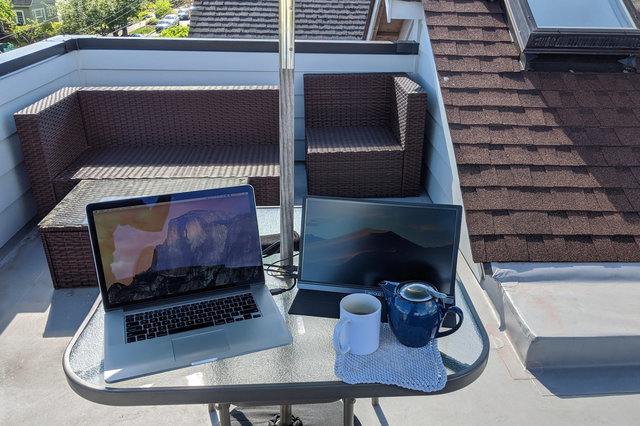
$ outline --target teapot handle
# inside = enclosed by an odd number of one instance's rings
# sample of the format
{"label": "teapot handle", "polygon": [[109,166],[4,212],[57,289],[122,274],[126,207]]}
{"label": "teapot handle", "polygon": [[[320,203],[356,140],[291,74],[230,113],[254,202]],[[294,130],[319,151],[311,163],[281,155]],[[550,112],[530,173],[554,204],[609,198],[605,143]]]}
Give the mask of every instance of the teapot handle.
{"label": "teapot handle", "polygon": [[443,332],[438,332],[435,337],[436,338],[444,337],[452,334],[458,330],[462,324],[463,320],[463,312],[459,307],[455,306],[450,306],[445,310],[445,314],[450,311],[452,311],[458,316],[458,320],[453,328],[450,329]]}

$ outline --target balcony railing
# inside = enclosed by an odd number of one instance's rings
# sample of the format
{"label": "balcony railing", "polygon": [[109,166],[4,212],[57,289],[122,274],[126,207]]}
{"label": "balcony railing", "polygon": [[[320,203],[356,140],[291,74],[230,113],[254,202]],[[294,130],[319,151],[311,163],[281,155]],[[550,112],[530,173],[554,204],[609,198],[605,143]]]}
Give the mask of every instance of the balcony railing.
{"label": "balcony railing", "polygon": [[[33,218],[35,211],[12,114],[64,86],[148,86],[249,85],[277,85],[279,81],[278,46],[276,40],[178,39],[146,39],[122,37],[117,38],[78,36],[59,36],[0,55],[0,189],[0,247]],[[428,90],[429,106],[424,164],[428,174],[423,183],[433,201],[453,203],[461,198],[455,191],[457,179],[454,159],[445,124],[444,112],[426,25],[419,42],[383,42],[297,41],[296,49],[294,89],[295,95],[295,161],[304,161],[304,114],[302,76],[307,73],[403,72],[410,74]],[[460,247],[465,252],[464,241]]]}

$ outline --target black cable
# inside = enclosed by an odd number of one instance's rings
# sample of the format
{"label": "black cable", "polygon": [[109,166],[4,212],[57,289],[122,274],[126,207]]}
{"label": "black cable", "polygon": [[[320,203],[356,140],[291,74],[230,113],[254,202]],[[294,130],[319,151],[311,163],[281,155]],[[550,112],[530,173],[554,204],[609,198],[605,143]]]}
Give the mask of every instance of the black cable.
{"label": "black cable", "polygon": [[270,289],[270,292],[273,296],[282,294],[291,290],[296,286],[297,282],[297,278],[293,277],[292,278],[293,282],[290,286],[286,288]]}
{"label": "black cable", "polygon": [[292,256],[286,258],[280,259],[274,262],[269,264],[265,264],[265,272],[272,276],[276,277],[280,279],[292,279],[293,283],[289,287],[285,288],[271,289],[270,292],[273,295],[278,295],[286,292],[292,290],[296,286],[297,282],[297,265],[277,265],[282,262],[289,260],[298,255],[297,253]]}
{"label": "black cable", "polygon": [[267,257],[273,254],[278,251],[280,244],[280,243],[279,239],[262,250],[262,255],[263,257]]}
{"label": "black cable", "polygon": [[289,260],[298,255],[296,253],[292,256],[287,258],[281,259],[275,262],[269,264],[265,264],[265,272],[272,276],[283,279],[290,278],[295,278],[297,277],[296,273],[297,269],[297,265],[277,265],[284,261]]}

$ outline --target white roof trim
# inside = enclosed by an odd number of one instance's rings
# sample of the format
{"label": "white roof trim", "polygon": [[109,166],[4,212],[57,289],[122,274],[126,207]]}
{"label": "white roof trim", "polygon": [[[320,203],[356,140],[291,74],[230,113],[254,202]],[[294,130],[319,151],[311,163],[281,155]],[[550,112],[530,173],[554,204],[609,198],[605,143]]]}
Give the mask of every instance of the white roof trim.
{"label": "white roof trim", "polygon": [[496,262],[492,264],[493,278],[503,283],[514,282],[545,282],[556,281],[561,283],[566,282],[599,283],[600,284],[618,282],[635,282],[640,283],[640,263],[539,263],[502,263]]}

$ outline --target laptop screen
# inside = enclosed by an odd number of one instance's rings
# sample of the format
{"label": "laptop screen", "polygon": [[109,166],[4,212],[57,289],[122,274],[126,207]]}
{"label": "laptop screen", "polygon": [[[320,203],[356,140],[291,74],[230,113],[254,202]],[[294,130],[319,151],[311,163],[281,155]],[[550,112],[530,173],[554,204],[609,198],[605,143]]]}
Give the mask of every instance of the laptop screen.
{"label": "laptop screen", "polygon": [[220,287],[264,281],[253,189],[248,186],[95,203],[87,206],[88,219],[95,260],[105,308],[111,308],[139,302],[210,290]]}
{"label": "laptop screen", "polygon": [[300,268],[300,288],[333,291],[380,291],[378,283],[384,280],[396,281],[423,280],[432,283],[440,291],[452,296],[455,280],[461,218],[461,207],[453,205],[420,204],[341,199],[318,197],[307,197],[304,204]]}

